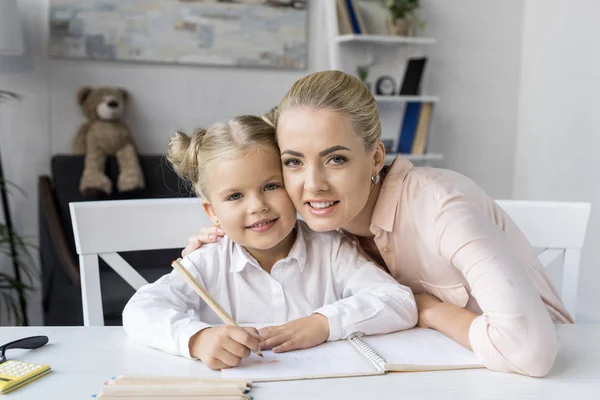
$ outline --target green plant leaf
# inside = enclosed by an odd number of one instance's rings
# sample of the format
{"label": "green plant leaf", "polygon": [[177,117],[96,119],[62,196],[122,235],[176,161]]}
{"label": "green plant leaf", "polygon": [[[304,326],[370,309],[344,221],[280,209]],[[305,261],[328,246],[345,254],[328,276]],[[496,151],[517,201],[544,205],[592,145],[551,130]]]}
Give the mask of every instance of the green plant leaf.
{"label": "green plant leaf", "polygon": [[419,9],[420,5],[420,0],[384,0],[384,5],[389,11],[392,18],[397,19],[403,19],[411,16],[415,12]]}

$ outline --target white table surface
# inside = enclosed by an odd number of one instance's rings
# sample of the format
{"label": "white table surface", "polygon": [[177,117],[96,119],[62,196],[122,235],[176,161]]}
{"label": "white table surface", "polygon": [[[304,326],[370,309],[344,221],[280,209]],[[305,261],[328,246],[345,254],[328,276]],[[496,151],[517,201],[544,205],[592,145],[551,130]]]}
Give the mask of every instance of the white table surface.
{"label": "white table surface", "polygon": [[[557,325],[561,347],[555,366],[548,376],[540,379],[483,370],[475,370],[405,373],[392,373],[382,376],[267,383],[256,383],[251,393],[256,400],[293,399],[303,400],[324,399],[413,399],[417,398],[448,399],[600,399],[600,325]],[[2,327],[0,331],[0,344],[28,336],[47,335],[50,341],[46,346],[33,350],[7,350],[8,358],[47,364],[53,369],[51,373],[7,395],[6,399],[90,399],[93,394],[101,390],[102,384],[113,376],[124,374],[145,374],[191,376],[219,376],[218,372],[209,370],[200,363],[142,346],[130,340],[121,327]]]}

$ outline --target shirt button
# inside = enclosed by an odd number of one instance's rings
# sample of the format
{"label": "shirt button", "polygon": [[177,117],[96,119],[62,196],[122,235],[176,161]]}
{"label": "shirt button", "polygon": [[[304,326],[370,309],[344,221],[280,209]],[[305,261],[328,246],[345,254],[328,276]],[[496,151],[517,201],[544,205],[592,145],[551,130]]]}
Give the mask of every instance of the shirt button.
{"label": "shirt button", "polygon": [[391,250],[387,247],[385,247],[381,250],[386,253],[390,251]]}

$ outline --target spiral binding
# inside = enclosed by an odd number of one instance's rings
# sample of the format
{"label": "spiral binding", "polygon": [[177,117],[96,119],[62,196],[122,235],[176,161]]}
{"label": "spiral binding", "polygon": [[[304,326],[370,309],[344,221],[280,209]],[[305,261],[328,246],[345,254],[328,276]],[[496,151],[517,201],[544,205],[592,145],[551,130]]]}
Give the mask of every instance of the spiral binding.
{"label": "spiral binding", "polygon": [[387,362],[380,355],[357,336],[354,336],[347,339],[365,360],[375,368],[375,370],[380,371],[384,368],[383,365]]}

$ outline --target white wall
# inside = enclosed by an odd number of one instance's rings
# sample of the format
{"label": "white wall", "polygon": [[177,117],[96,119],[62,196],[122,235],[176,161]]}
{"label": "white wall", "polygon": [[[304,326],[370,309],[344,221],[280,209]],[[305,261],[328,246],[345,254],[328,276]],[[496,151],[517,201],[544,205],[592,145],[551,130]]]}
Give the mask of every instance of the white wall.
{"label": "white wall", "polygon": [[75,100],[76,91],[82,86],[117,85],[125,88],[132,94],[127,113],[127,119],[140,153],[161,153],[165,151],[170,136],[178,129],[189,131],[197,127],[206,127],[216,121],[226,120],[236,115],[247,113],[258,114],[277,104],[294,81],[311,72],[327,68],[327,45],[322,39],[324,27],[322,2],[312,1],[309,8],[308,70],[251,69],[203,66],[180,66],[138,63],[84,61],[52,59],[50,63],[51,123],[52,153],[70,152],[72,138],[83,118]]}
{"label": "white wall", "polygon": [[441,96],[441,101],[436,107],[432,127],[431,150],[443,152],[445,156],[444,166],[462,173],[473,179],[494,198],[509,198],[513,183],[514,150],[517,128],[517,110],[520,66],[523,1],[471,0],[423,0],[423,7],[429,36],[436,38],[437,44],[432,48],[431,57],[426,68],[429,90]]}
{"label": "white wall", "polygon": [[559,0],[527,0],[525,6],[522,57],[522,72],[520,93],[518,135],[515,160],[514,181],[514,197],[524,199],[574,201],[587,201],[592,203],[591,219],[589,223],[587,240],[582,256],[578,316],[581,322],[600,321],[600,294],[598,287],[600,280],[600,269],[598,265],[600,249],[596,244],[600,239],[600,117],[600,53],[598,49],[600,3],[596,0],[578,0],[567,2]]}
{"label": "white wall", "polygon": [[[8,180],[18,184],[28,195],[23,197],[18,191],[13,191],[10,197],[12,219],[16,230],[33,244],[37,244],[37,176],[48,172],[50,156],[49,113],[49,102],[47,64],[43,53],[46,37],[46,1],[38,0],[20,0],[19,4],[24,28],[26,55],[18,57],[0,57],[0,87],[19,93],[24,97],[19,103],[0,104],[0,150],[2,154],[5,175]],[[32,294],[30,301],[29,315],[31,323],[41,323],[40,294],[39,290]],[[0,267],[4,271],[12,271],[12,264],[5,262]],[[31,249],[32,256],[37,260],[37,249]]]}

